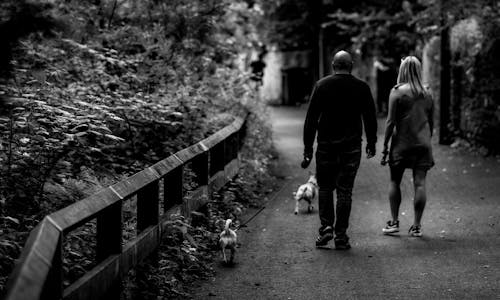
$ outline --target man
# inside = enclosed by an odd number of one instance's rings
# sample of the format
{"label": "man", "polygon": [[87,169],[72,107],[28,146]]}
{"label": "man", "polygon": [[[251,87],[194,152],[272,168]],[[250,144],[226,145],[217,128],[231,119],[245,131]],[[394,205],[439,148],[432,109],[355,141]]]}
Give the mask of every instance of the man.
{"label": "man", "polygon": [[252,74],[250,78],[255,81],[256,81],[258,85],[262,85],[263,83],[264,70],[266,66],[265,62],[264,61],[265,52],[263,52],[258,55],[258,60],[252,62],[250,65],[251,70]]}
{"label": "man", "polygon": [[[313,145],[317,131],[316,172],[319,188],[319,213],[321,224],[315,246],[324,246],[332,239],[335,230],[335,249],[345,250],[350,248],[349,239],[346,233],[348,226],[351,208],[353,183],[360,163],[362,129],[364,125],[367,142],[366,150],[367,158],[374,157],[375,151],[377,125],[375,107],[369,86],[363,81],[351,75],[353,64],[350,54],[345,51],[339,51],[334,56],[332,63],[334,73],[318,81],[315,86],[310,99],[310,103],[304,125],[304,159],[302,163],[302,168],[308,168],[313,155]],[[336,188],[337,193],[336,216],[335,213],[333,192]]]}

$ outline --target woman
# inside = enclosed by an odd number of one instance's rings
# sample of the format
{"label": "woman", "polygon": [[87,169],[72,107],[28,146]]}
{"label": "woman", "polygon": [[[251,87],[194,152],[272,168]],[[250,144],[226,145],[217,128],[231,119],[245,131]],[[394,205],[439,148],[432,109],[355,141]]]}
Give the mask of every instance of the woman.
{"label": "woman", "polygon": [[[401,201],[401,194],[400,185],[405,169],[412,169],[413,173],[414,194],[414,222],[409,231],[409,236],[422,237],[421,220],[426,202],[426,194],[425,181],[427,172],[434,164],[432,153],[431,140],[433,129],[433,122],[434,104],[430,93],[423,85],[421,75],[421,63],[416,57],[410,56],[403,59],[401,63],[397,80],[397,84],[391,91],[389,98],[389,109],[386,124],[382,164],[386,163],[387,155],[389,153],[390,181],[389,198],[392,218],[383,229],[383,234],[391,234],[399,231],[399,209]],[[390,151],[388,151],[388,144],[392,137]]]}

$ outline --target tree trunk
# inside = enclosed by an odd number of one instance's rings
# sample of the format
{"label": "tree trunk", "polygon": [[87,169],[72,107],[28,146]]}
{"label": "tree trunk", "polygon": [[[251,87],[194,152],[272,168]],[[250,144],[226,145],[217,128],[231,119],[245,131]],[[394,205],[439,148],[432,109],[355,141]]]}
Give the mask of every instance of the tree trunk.
{"label": "tree trunk", "polygon": [[313,74],[313,78],[314,82],[320,79],[321,73],[320,75],[321,69],[320,63],[322,62],[322,57],[318,56],[323,49],[320,49],[320,44],[322,43],[320,33],[320,28],[322,20],[321,8],[322,8],[322,0],[312,0],[308,2],[310,14],[310,22],[311,29],[313,36],[313,40],[311,49],[312,53],[311,62],[311,70]]}
{"label": "tree trunk", "polygon": [[450,91],[451,87],[450,64],[450,46],[449,27],[446,18],[446,13],[443,8],[444,0],[441,0],[441,54],[440,61],[441,59],[440,88],[440,118],[439,139],[439,143],[445,145],[450,144],[450,133],[449,129],[450,117]]}

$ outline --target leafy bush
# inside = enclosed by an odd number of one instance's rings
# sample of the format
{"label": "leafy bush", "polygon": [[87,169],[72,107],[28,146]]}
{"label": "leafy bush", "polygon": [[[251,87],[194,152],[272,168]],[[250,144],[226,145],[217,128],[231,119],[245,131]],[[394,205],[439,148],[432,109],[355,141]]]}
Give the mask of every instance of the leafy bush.
{"label": "leafy bush", "polygon": [[[53,1],[52,7],[44,6],[44,12],[67,24],[49,40],[35,32],[23,34],[16,43],[8,44],[13,59],[9,60],[10,78],[0,82],[0,97],[10,98],[10,105],[3,107],[0,118],[0,217],[6,220],[27,220],[18,224],[6,221],[6,228],[1,230],[0,288],[10,272],[28,233],[43,216],[91,194],[101,187],[110,184],[136,172],[177,151],[196,142],[233,121],[232,113],[241,104],[249,106],[258,104],[255,91],[249,87],[247,75],[234,65],[235,55],[253,44],[241,34],[234,38],[239,25],[246,22],[225,22],[229,17],[240,20],[246,13],[240,8],[236,13],[232,4],[225,0],[125,1],[104,0],[100,1]],[[84,258],[88,244],[65,258],[68,264],[81,266],[83,271],[91,266]],[[69,240],[84,241],[92,232],[84,229]],[[0,17],[0,27],[10,17]],[[9,5],[16,6],[19,2],[8,0]],[[71,280],[82,272],[68,275]]]}

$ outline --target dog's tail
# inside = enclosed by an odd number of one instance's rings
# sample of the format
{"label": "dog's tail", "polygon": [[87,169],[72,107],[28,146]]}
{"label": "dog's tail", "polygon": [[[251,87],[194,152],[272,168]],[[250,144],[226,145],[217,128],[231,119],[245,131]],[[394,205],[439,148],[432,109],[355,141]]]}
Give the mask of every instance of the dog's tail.
{"label": "dog's tail", "polygon": [[232,221],[231,219],[227,219],[225,222],[224,232],[227,232],[228,231],[230,226],[232,222]]}

